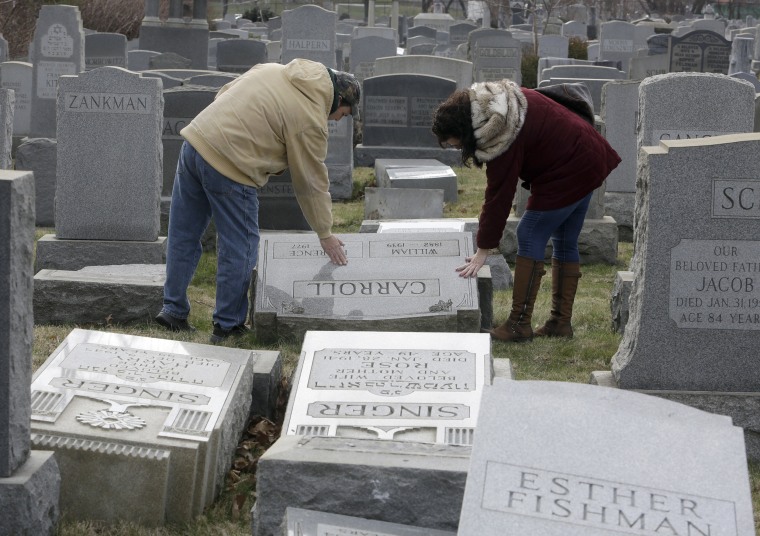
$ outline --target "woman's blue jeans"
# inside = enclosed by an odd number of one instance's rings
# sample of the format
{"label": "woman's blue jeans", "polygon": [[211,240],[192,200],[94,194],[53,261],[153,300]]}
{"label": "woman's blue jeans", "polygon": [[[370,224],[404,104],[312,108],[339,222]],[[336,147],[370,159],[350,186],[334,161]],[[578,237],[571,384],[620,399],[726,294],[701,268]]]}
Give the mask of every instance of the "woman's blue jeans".
{"label": "woman's blue jeans", "polygon": [[252,271],[256,264],[259,240],[257,189],[229,179],[212,168],[189,143],[184,142],[181,150],[173,187],[169,222],[166,272],[163,312],[180,319],[187,318],[190,308],[187,291],[202,253],[201,238],[213,216],[217,232],[216,306],[212,320],[226,330],[245,323],[248,310],[248,291]]}
{"label": "woman's blue jeans", "polygon": [[518,248],[517,255],[535,260],[544,260],[546,245],[551,237],[553,249],[553,257],[562,262],[579,262],[578,240],[593,192],[579,201],[563,208],[547,211],[538,211],[528,210],[523,214],[517,227],[517,236]]}

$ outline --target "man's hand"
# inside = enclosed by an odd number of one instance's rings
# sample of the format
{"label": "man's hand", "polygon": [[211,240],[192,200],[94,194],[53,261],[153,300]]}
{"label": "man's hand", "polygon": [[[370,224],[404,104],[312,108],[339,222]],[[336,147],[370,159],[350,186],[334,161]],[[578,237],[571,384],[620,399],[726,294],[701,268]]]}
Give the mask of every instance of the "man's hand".
{"label": "man's hand", "polygon": [[344,249],[343,250],[344,243],[334,235],[320,239],[320,244],[325,253],[327,254],[331,261],[333,263],[337,265],[346,265],[348,261]]}
{"label": "man's hand", "polygon": [[472,257],[467,257],[465,260],[467,264],[461,266],[455,269],[459,272],[460,277],[476,277],[479,270],[484,264],[490,250],[478,248],[476,254]]}

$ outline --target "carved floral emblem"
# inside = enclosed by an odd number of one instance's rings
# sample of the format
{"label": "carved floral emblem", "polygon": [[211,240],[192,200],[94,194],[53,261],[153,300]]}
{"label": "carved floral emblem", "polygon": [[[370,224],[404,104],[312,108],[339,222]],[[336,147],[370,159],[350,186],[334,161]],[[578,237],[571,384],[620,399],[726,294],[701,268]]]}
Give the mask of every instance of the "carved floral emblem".
{"label": "carved floral emblem", "polygon": [[81,413],[76,416],[77,421],[94,427],[107,429],[120,430],[126,429],[131,430],[141,429],[146,426],[146,421],[127,412],[123,412],[107,410],[100,410],[96,411],[89,411]]}

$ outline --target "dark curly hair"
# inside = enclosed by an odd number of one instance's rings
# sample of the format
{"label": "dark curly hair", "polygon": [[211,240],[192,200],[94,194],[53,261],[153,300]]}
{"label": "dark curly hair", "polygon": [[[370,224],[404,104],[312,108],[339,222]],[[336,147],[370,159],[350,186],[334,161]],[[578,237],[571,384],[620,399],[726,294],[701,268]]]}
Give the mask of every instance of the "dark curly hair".
{"label": "dark curly hair", "polygon": [[461,156],[463,165],[469,167],[470,159],[478,168],[482,167],[482,163],[475,157],[476,141],[472,124],[469,93],[467,89],[456,91],[449,96],[446,101],[440,104],[434,114],[433,120],[432,131],[437,138],[440,146],[444,147],[447,140],[451,138],[458,138],[461,143]]}

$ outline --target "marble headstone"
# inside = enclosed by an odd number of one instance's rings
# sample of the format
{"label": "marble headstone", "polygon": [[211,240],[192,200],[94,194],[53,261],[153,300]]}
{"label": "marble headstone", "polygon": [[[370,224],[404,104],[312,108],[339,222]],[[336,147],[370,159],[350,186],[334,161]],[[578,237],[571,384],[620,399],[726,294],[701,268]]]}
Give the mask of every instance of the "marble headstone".
{"label": "marble headstone", "polygon": [[375,60],[382,57],[387,57],[394,56],[396,51],[396,44],[395,40],[377,36],[368,36],[351,39],[350,71],[356,75],[358,80],[362,81],[367,78],[375,75],[374,69]]}
{"label": "marble headstone", "polygon": [[683,405],[637,393],[588,385],[553,382],[495,380],[493,386],[485,389],[470,464],[458,532],[459,536],[502,536],[506,526],[512,534],[552,536],[605,536],[609,534],[652,535],[710,535],[753,536],[754,526],[747,465],[741,429],[733,426],[727,417],[713,415]]}
{"label": "marble headstone", "polygon": [[125,35],[116,33],[95,33],[85,36],[85,69],[90,70],[101,67],[110,66],[127,68],[127,40]]}
{"label": "marble headstone", "polygon": [[335,52],[337,12],[327,10],[315,5],[304,5],[291,10],[287,10],[282,13],[282,41],[281,63],[286,64],[296,58],[304,58],[319,62],[330,68],[336,68],[336,56]]}
{"label": "marble headstone", "polygon": [[470,50],[473,66],[473,76],[475,82],[497,81],[506,78],[511,80],[517,84],[521,85],[521,70],[522,46],[520,42],[508,35],[499,35],[495,36],[485,36],[478,39]]}
{"label": "marble headstone", "polygon": [[75,75],[85,69],[84,33],[79,9],[75,6],[63,5],[43,5],[38,16],[30,58],[33,65],[32,109],[30,133],[32,137],[56,138],[56,113],[58,80],[61,75]]}
{"label": "marble headstone", "polygon": [[112,333],[74,329],[35,374],[32,384],[32,443],[55,450],[61,467],[62,489],[62,509],[70,518],[107,521],[126,520],[150,526],[190,521],[212,502],[220,491],[251,407],[254,368],[264,352],[235,349]]}
{"label": "marble headstone", "polygon": [[379,58],[375,62],[374,71],[375,75],[410,74],[430,75],[455,80],[458,89],[466,89],[472,84],[473,67],[471,62],[457,59],[433,56],[392,56]]}
{"label": "marble headstone", "polygon": [[340,235],[349,263],[343,267],[332,264],[321,248],[315,234],[273,234],[263,234],[260,243],[252,318],[254,330],[261,341],[279,337],[301,339],[307,330],[416,331],[479,332],[480,314],[478,307],[477,282],[471,278],[452,277],[452,270],[473,253],[471,235],[463,233],[439,234],[362,234]]}
{"label": "marble headstone", "polygon": [[10,61],[0,64],[0,87],[14,90],[15,106],[13,128],[13,136],[20,137],[29,135],[31,123],[31,104],[33,67],[31,63],[16,61]]}
{"label": "marble headstone", "polygon": [[754,101],[755,95],[754,88],[747,82],[716,74],[698,73],[669,73],[648,78],[641,82],[639,92],[639,110],[640,116],[637,129],[637,147],[658,145],[659,141],[690,139],[695,139],[731,133],[751,132],[753,128]]}
{"label": "marble headstone", "polygon": [[55,227],[55,206],[57,143],[56,139],[46,138],[31,138],[17,148],[15,158],[15,169],[20,170],[28,170],[33,172],[35,185],[35,225],[42,227]]}
{"label": "marble headstone", "polygon": [[256,40],[249,40],[231,39],[220,42],[217,46],[217,58],[216,63],[218,71],[241,74],[245,72],[255,65],[267,62],[267,48],[264,42]]}
{"label": "marble headstone", "polygon": [[317,435],[396,440],[455,445],[470,445],[478,416],[480,398],[484,386],[491,383],[490,337],[486,334],[469,333],[350,332],[308,331],[305,337],[283,426],[283,435]]}

